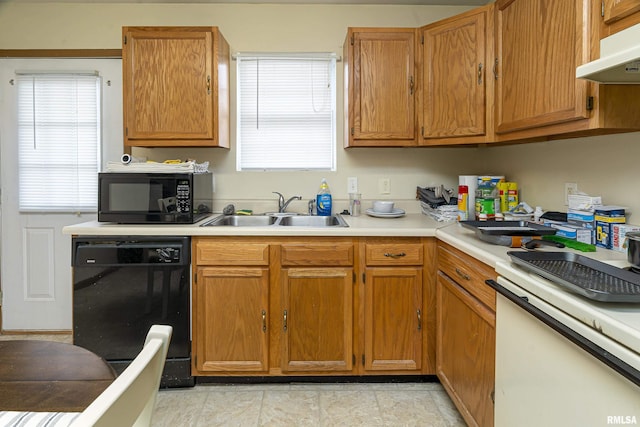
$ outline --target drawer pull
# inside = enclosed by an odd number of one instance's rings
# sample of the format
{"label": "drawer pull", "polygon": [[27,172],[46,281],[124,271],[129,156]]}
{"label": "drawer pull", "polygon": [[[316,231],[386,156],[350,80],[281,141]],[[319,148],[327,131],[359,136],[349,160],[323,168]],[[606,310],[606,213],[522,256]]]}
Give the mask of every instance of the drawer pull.
{"label": "drawer pull", "polygon": [[417,309],[417,314],[418,326],[418,330],[421,330],[422,324],[421,314],[421,310],[419,309]]}
{"label": "drawer pull", "polygon": [[287,310],[284,310],[283,319],[283,329],[286,333],[287,329]]}
{"label": "drawer pull", "polygon": [[395,259],[403,257],[407,256],[406,255],[406,253],[402,252],[397,254],[389,253],[384,253],[384,256],[387,257],[393,258]]}
{"label": "drawer pull", "polygon": [[264,310],[263,309],[261,313],[262,315],[262,328],[263,332],[266,332],[267,328],[266,317],[266,311]]}
{"label": "drawer pull", "polygon": [[458,268],[455,268],[456,273],[461,277],[466,280],[471,280],[471,277],[467,274]]}

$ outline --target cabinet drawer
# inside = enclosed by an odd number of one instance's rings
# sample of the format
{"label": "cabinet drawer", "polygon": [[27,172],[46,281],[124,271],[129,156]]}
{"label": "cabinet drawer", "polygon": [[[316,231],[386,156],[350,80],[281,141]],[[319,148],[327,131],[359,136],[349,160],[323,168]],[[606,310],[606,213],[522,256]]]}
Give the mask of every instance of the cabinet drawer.
{"label": "cabinet drawer", "polygon": [[495,291],[484,282],[490,278],[495,280],[497,276],[495,270],[491,267],[481,262],[446,244],[438,244],[438,268],[471,294],[491,309],[495,311]]}
{"label": "cabinet drawer", "polygon": [[269,243],[243,242],[201,242],[196,244],[196,263],[199,265],[263,265],[265,266],[269,264]]}
{"label": "cabinet drawer", "polygon": [[321,265],[326,266],[330,265],[335,266],[352,266],[354,261],[354,256],[353,243],[349,242],[335,242],[333,243],[286,243],[281,245],[281,264],[284,266],[294,266]]}
{"label": "cabinet drawer", "polygon": [[366,264],[370,266],[407,265],[423,265],[423,245],[420,243],[388,243],[374,244],[368,243],[365,248],[365,254]]}

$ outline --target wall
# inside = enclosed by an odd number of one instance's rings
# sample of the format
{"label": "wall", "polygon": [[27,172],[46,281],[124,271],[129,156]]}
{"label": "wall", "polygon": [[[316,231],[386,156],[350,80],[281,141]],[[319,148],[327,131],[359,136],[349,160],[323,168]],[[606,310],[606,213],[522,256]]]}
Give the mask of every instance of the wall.
{"label": "wall", "polygon": [[640,225],[640,168],[637,163],[640,158],[640,133],[629,133],[603,136],[489,148],[485,157],[490,170],[499,170],[511,179],[524,185],[523,194],[526,201],[533,206],[540,205],[549,210],[566,211],[564,203],[564,182],[577,183],[579,191],[592,195],[602,195],[604,204],[624,206],[628,208],[628,221]]}
{"label": "wall", "polygon": [[[533,206],[540,205],[546,209],[563,210],[564,182],[577,182],[581,191],[603,196],[605,203],[626,205],[634,212],[640,212],[640,197],[636,186],[640,173],[634,162],[640,157],[639,133],[487,148],[342,149],[342,76],[339,62],[338,75],[338,138],[337,171],[330,173],[308,172],[263,172],[239,173],[235,171],[235,92],[232,92],[232,149],[167,149],[139,150],[133,153],[157,160],[169,158],[195,158],[199,161],[209,161],[216,176],[216,198],[221,206],[230,201],[236,202],[236,207],[250,207],[260,198],[269,209],[276,205],[272,191],[281,191],[287,196],[298,194],[307,199],[313,197],[322,177],[327,177],[339,210],[346,207],[347,176],[357,176],[364,199],[389,198],[402,201],[401,208],[420,209],[414,199],[416,186],[443,184],[456,187],[458,174],[500,174],[520,183],[523,199]],[[163,4],[135,3],[100,4],[64,3],[24,3],[0,1],[0,49],[120,48],[121,27],[125,25],[218,25],[233,51],[332,51],[341,55],[344,38],[348,26],[394,26],[417,27],[461,12],[471,7],[351,5]],[[391,196],[379,196],[376,183],[381,176],[391,178]],[[306,201],[292,204],[293,210],[306,210]],[[232,88],[235,83],[235,71],[232,67]]]}

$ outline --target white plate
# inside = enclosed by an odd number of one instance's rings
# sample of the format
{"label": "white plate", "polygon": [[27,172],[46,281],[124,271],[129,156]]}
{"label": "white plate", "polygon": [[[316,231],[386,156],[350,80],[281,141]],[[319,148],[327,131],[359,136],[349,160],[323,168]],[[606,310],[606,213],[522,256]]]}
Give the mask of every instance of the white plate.
{"label": "white plate", "polygon": [[374,211],[372,208],[370,208],[366,210],[366,214],[374,217],[385,218],[395,218],[400,217],[405,215],[405,211],[401,209],[395,208],[391,211],[393,212],[383,213]]}

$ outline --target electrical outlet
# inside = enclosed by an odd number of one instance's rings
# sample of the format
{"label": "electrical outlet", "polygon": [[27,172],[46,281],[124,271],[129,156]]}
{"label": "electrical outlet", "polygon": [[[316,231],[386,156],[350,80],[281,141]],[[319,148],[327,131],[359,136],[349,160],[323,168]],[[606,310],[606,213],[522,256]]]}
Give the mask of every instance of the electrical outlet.
{"label": "electrical outlet", "polygon": [[358,184],[357,177],[348,177],[347,190],[348,193],[357,193],[358,191]]}
{"label": "electrical outlet", "polygon": [[390,194],[390,179],[388,178],[382,178],[380,179],[379,180],[379,193],[382,194]]}
{"label": "electrical outlet", "polygon": [[568,196],[571,194],[578,194],[578,187],[577,183],[565,183],[564,186],[564,195],[565,205],[569,205]]}

